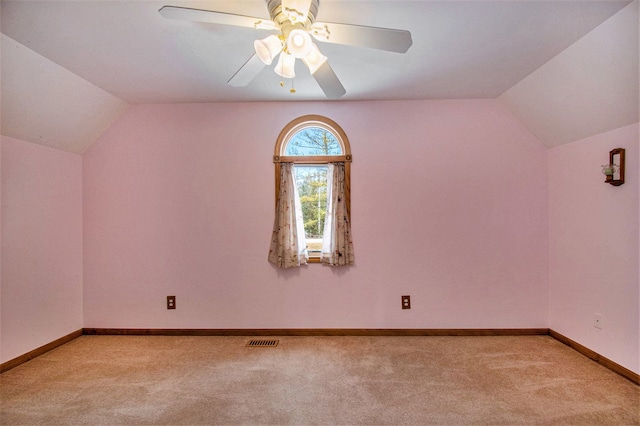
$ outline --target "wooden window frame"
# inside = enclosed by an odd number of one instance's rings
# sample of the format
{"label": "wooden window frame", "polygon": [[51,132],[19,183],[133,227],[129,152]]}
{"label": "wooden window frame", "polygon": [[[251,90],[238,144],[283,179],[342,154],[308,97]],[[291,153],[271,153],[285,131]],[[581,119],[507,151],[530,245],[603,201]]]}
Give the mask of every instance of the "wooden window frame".
{"label": "wooden window frame", "polygon": [[[273,160],[275,167],[275,202],[276,208],[278,203],[280,188],[280,172],[282,163],[290,163],[300,165],[307,165],[337,163],[344,163],[345,167],[345,201],[348,219],[351,220],[350,167],[352,160],[350,144],[347,136],[343,129],[334,121],[324,116],[318,115],[304,115],[293,120],[286,125],[280,133],[277,139],[274,152]],[[287,143],[293,135],[307,127],[318,127],[323,128],[330,132],[335,136],[342,148],[343,155],[333,156],[289,156],[283,155],[286,150]],[[319,263],[321,258],[309,258],[309,263]]]}

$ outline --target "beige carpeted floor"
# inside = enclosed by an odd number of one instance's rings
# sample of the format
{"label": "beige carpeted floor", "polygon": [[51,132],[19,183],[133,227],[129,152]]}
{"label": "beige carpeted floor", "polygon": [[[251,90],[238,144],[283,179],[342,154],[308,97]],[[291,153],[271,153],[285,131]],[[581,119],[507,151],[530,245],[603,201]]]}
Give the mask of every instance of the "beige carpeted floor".
{"label": "beige carpeted floor", "polygon": [[640,387],[599,365],[548,336],[508,337],[275,337],[281,341],[276,348],[245,348],[248,337],[83,336],[0,376],[0,422],[7,425],[66,424],[246,424],[323,424],[514,425],[519,424],[640,425]]}

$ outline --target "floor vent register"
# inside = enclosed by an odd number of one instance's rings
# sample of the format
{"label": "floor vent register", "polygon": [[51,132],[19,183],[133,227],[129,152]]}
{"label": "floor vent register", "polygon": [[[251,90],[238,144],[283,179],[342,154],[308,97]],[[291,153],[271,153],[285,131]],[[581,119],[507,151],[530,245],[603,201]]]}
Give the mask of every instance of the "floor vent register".
{"label": "floor vent register", "polygon": [[276,347],[278,344],[279,340],[275,339],[254,339],[256,340],[251,340],[245,345],[248,347]]}

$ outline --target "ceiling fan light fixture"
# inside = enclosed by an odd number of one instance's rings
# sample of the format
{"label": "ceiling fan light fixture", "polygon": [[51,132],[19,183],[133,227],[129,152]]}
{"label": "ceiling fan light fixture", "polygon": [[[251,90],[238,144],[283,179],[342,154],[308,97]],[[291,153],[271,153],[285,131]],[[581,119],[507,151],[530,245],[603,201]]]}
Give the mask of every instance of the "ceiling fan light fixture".
{"label": "ceiling fan light fixture", "polygon": [[311,49],[312,42],[310,37],[308,33],[301,29],[295,29],[289,32],[287,39],[287,49],[291,55],[297,58],[303,58],[308,55]]}
{"label": "ceiling fan light fixture", "polygon": [[280,38],[276,35],[271,35],[263,39],[254,41],[254,48],[256,53],[262,62],[266,65],[270,65],[274,59],[283,48],[283,44]]}
{"label": "ceiling fan light fixture", "polygon": [[317,46],[313,43],[311,43],[311,48],[309,54],[301,59],[309,69],[309,70],[312,75],[327,61],[327,57],[322,54]]}
{"label": "ceiling fan light fixture", "polygon": [[282,77],[291,79],[295,77],[295,62],[296,58],[292,55],[288,54],[284,51],[280,53],[278,62],[274,69],[274,72]]}

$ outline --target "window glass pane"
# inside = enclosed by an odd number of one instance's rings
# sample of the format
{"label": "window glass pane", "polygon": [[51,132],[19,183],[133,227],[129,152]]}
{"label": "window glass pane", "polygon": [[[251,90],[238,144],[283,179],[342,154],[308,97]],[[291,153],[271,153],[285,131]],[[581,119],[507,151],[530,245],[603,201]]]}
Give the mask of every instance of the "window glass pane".
{"label": "window glass pane", "polygon": [[303,215],[305,234],[307,241],[307,248],[311,257],[315,253],[319,254],[322,247],[322,238],[327,205],[327,175],[328,169],[326,165],[313,166],[303,165],[295,165],[296,179],[296,183],[299,194]]}
{"label": "window glass pane", "polygon": [[306,127],[295,133],[289,140],[286,146],[285,155],[290,156],[311,156],[334,155],[343,155],[342,148],[336,137],[329,130],[319,127]]}

